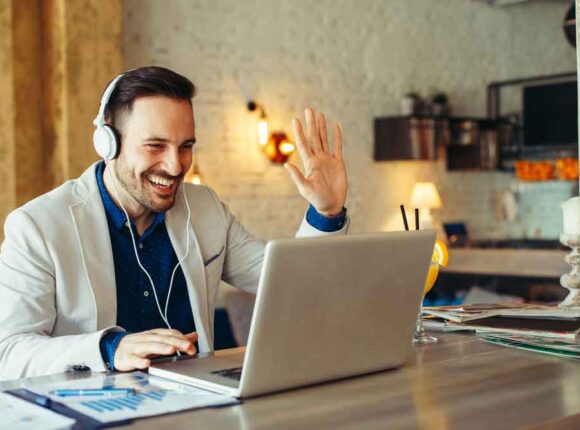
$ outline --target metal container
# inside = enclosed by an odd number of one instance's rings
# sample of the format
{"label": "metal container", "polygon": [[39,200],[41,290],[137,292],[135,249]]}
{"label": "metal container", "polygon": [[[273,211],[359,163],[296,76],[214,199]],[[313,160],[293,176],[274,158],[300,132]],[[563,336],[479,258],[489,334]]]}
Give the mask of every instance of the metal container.
{"label": "metal container", "polygon": [[471,118],[454,118],[450,120],[450,136],[451,138],[449,144],[451,145],[468,146],[477,144],[479,137],[479,121]]}

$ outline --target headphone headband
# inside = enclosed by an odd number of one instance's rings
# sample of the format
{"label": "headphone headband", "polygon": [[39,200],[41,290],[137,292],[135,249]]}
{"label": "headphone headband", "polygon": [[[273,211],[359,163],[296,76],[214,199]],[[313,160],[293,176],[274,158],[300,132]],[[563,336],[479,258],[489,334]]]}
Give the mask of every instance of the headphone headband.
{"label": "headphone headband", "polygon": [[104,115],[106,107],[109,101],[110,97],[114,90],[118,81],[124,76],[124,74],[120,74],[114,78],[109,84],[105,90],[102,97],[98,113],[93,122],[94,125],[98,127],[105,125],[105,120]]}

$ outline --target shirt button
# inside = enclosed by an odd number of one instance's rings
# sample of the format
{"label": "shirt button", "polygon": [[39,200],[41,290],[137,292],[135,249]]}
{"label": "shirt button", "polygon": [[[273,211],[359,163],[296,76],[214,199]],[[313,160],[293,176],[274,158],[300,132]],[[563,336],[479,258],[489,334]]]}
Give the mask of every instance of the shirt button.
{"label": "shirt button", "polygon": [[126,223],[125,221],[125,226],[128,227],[130,227],[130,224],[128,220]]}
{"label": "shirt button", "polygon": [[143,243],[139,243],[139,249],[143,249],[144,246]]}
{"label": "shirt button", "polygon": [[147,291],[146,291],[142,294],[144,294],[144,297],[148,297],[149,296],[149,292]]}

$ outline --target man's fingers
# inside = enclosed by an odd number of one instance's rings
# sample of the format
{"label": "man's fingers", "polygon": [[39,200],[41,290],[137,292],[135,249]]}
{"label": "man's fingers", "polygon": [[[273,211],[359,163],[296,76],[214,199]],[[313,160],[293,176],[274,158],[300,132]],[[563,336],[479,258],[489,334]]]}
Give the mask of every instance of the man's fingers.
{"label": "man's fingers", "polygon": [[198,333],[196,332],[192,332],[190,333],[184,335],[189,339],[189,340],[191,343],[191,348],[189,348],[186,352],[190,355],[196,354],[197,350],[194,344],[198,339]]}
{"label": "man's fingers", "polygon": [[137,369],[145,369],[149,367],[151,363],[149,359],[140,357],[136,355],[133,355],[130,360],[133,367]]}
{"label": "man's fingers", "polygon": [[149,343],[151,342],[168,344],[177,348],[184,351],[188,349],[192,346],[192,341],[185,336],[180,337],[166,336],[158,334],[154,334],[145,334],[139,338],[135,338],[135,343]]}
{"label": "man's fingers", "polygon": [[198,339],[198,333],[196,332],[193,332],[185,334],[185,336],[188,340],[192,342],[196,342]]}
{"label": "man's fingers", "polygon": [[288,171],[289,172],[292,179],[300,191],[302,192],[306,186],[306,181],[304,177],[300,171],[294,164],[288,162],[284,164],[284,166]]}
{"label": "man's fingers", "polygon": [[178,348],[174,346],[165,343],[153,342],[145,342],[141,343],[136,343],[133,348],[133,354],[145,358],[150,355],[154,354],[163,355],[171,355],[175,353]]}
{"label": "man's fingers", "polygon": [[316,154],[322,151],[322,146],[316,118],[313,110],[308,107],[305,111],[306,126],[307,130],[308,143],[310,147],[313,154]]}
{"label": "man's fingers", "polygon": [[317,121],[322,149],[325,152],[330,153],[329,151],[327,131],[325,116],[322,112],[318,112],[317,117]]}
{"label": "man's fingers", "polygon": [[311,148],[307,144],[306,138],[303,131],[302,126],[299,120],[295,118],[292,121],[292,126],[294,137],[296,144],[298,150],[303,161],[304,162],[309,159],[312,155]]}
{"label": "man's fingers", "polygon": [[343,148],[342,139],[343,139],[342,134],[342,130],[339,124],[335,124],[333,129],[334,135],[333,150],[333,154],[337,159],[342,161],[343,160],[343,156],[342,152]]}
{"label": "man's fingers", "polygon": [[184,335],[179,330],[171,329],[160,328],[156,328],[142,333],[152,333],[171,336],[178,337],[183,337]]}
{"label": "man's fingers", "polygon": [[196,347],[195,347],[194,343],[198,341],[198,333],[196,332],[186,333],[185,335],[191,343],[191,348],[187,350],[187,353],[191,355],[195,354],[197,351]]}
{"label": "man's fingers", "polygon": [[168,337],[172,337],[180,340],[187,341],[187,339],[184,334],[177,330],[173,329],[155,329],[142,333],[145,334],[155,334],[164,336]]}

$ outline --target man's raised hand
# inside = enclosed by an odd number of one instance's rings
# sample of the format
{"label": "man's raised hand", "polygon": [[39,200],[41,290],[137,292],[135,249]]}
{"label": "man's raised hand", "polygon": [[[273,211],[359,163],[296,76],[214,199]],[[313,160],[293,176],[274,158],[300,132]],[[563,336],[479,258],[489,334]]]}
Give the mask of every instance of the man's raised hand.
{"label": "man's raised hand", "polygon": [[292,163],[286,163],[285,166],[289,172],[301,195],[321,214],[329,217],[339,214],[344,206],[348,187],[347,176],[342,153],[342,131],[339,125],[335,124],[333,128],[333,143],[331,147],[329,142],[325,116],[321,113],[317,113],[310,108],[305,110],[306,135],[299,119],[292,119],[292,128],[298,151],[303,161],[304,169],[304,174]]}

